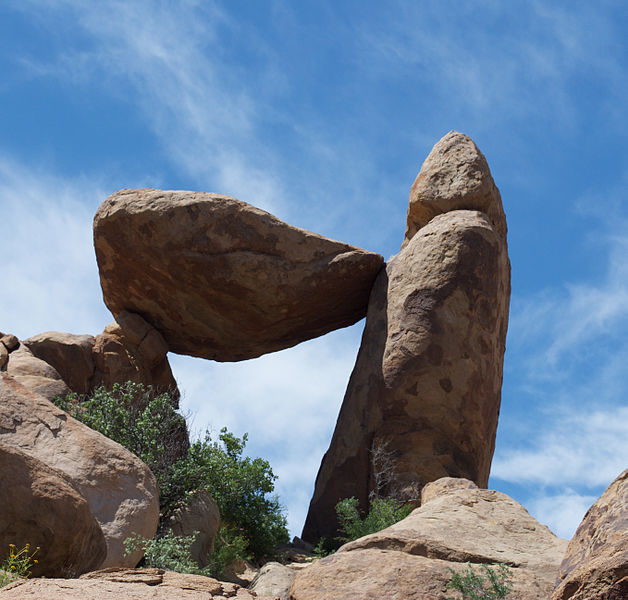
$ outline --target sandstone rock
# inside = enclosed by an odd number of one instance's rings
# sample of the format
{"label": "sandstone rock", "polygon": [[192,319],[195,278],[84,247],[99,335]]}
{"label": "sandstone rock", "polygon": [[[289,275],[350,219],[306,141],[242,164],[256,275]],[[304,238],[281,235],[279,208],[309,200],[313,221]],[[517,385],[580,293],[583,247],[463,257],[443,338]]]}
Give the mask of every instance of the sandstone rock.
{"label": "sandstone rock", "polygon": [[117,321],[107,326],[101,334],[97,336],[52,332],[42,333],[27,339],[23,343],[34,356],[42,360],[53,368],[71,391],[81,394],[87,394],[100,385],[109,389],[116,383],[131,381],[163,391],[170,391],[177,406],[179,393],[167,359],[168,348],[161,334],[138,315],[124,312],[118,316]]}
{"label": "sandstone rock", "polygon": [[625,600],[628,596],[628,470],[624,470],[612,483],[588,511],[569,544],[560,568],[559,582],[551,600]]}
{"label": "sandstone rock", "polygon": [[272,600],[271,598],[259,596],[234,584],[217,581],[212,578],[147,568],[143,569],[106,569],[86,574],[78,579],[34,579],[14,583],[0,590],[0,598],[17,600],[37,598],[44,598],[48,600],[101,600],[108,599],[143,600],[147,599],[158,600],[220,600],[231,598],[238,600]]}
{"label": "sandstone rock", "polygon": [[252,582],[248,589],[256,592],[257,594],[276,597],[282,600],[290,600],[290,587],[296,576],[297,571],[293,569],[276,562],[267,562],[260,570],[258,574]]}
{"label": "sandstone rock", "polygon": [[464,477],[483,487],[487,485],[499,412],[510,289],[510,270],[505,243],[482,212],[459,210],[435,216],[381,272],[373,288],[362,342],[329,449],[322,461],[302,538],[310,541],[335,534],[335,504],[341,499],[355,495],[365,508],[370,490],[374,489],[370,449],[383,443],[396,458],[395,482],[399,488],[410,490],[445,476]]}
{"label": "sandstone rock", "polygon": [[466,479],[450,477],[444,477],[426,484],[421,490],[420,505],[424,505],[428,502],[442,495],[449,493],[458,489],[477,489],[478,486],[473,482]]}
{"label": "sandstone rock", "polygon": [[0,342],[0,370],[4,370],[8,362],[9,356],[9,352],[5,345],[4,344]]}
{"label": "sandstone rock", "polygon": [[196,534],[194,542],[190,549],[191,556],[199,566],[204,568],[208,563],[208,558],[213,550],[215,537],[220,527],[220,516],[218,506],[208,490],[197,490],[185,505],[175,510],[166,524],[166,529],[171,531],[175,536],[190,536]]}
{"label": "sandstone rock", "polygon": [[215,194],[144,189],[120,191],[106,199],[97,211],[94,222],[94,240],[105,303],[116,317],[124,310],[139,314],[162,333],[171,351],[222,361],[244,360],[285,348],[355,322],[364,316],[372,283],[383,263],[383,257],[286,224],[264,211],[232,198]]}
{"label": "sandstone rock", "polygon": [[32,551],[39,546],[35,557],[39,562],[32,567],[32,576],[61,577],[74,576],[99,567],[106,555],[106,545],[104,536],[86,501],[66,475],[17,449],[0,443],[0,480],[3,484],[0,488],[0,548],[3,555],[10,543],[21,549],[28,543]]}
{"label": "sandstone rock", "polygon": [[499,235],[505,240],[507,230],[506,221],[499,192],[492,178],[486,159],[471,139],[463,134],[451,131],[436,144],[423,164],[410,192],[404,247],[420,228],[424,226],[436,215],[458,209],[476,210],[486,214]]}
{"label": "sandstone rock", "polygon": [[338,552],[315,563],[298,574],[291,588],[291,600],[365,600],[386,598],[413,599],[445,599],[446,585],[451,578],[448,567],[462,570],[464,563],[505,563],[512,568],[514,588],[509,600],[546,600],[550,595],[567,542],[558,538],[529,515],[521,505],[502,493],[470,487],[443,487],[439,495],[411,513],[407,518],[386,529],[342,546]]}
{"label": "sandstone rock", "polygon": [[10,352],[17,348],[19,342],[16,336],[12,334],[0,334],[0,341],[7,349]]}
{"label": "sandstone rock", "polygon": [[42,396],[51,401],[57,396],[64,396],[71,391],[55,368],[33,355],[27,346],[20,344],[15,350],[10,353],[6,368],[6,372],[22,385],[31,391]]}
{"label": "sandstone rock", "polygon": [[121,446],[75,420],[42,397],[32,392],[6,373],[0,373],[0,441],[21,451],[66,474],[85,498],[104,533],[107,545],[107,555],[103,566],[134,566],[142,555],[138,552],[128,557],[124,557],[123,540],[135,532],[150,539],[156,531],[159,512],[159,494],[154,476],[140,460]]}
{"label": "sandstone rock", "polygon": [[90,335],[77,335],[52,331],[39,334],[26,339],[23,343],[31,352],[35,356],[44,361],[55,369],[69,388],[79,394],[87,394],[91,389],[91,382],[94,371],[94,361],[92,355],[95,338]]}

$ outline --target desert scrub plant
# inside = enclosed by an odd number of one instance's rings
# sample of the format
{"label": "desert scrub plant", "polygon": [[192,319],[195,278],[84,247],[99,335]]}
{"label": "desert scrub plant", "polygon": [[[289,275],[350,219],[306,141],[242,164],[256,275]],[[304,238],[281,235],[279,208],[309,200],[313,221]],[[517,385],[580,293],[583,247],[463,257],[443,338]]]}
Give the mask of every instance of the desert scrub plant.
{"label": "desert scrub plant", "polygon": [[268,462],[260,458],[243,457],[248,435],[239,438],[223,428],[216,442],[207,431],[204,438],[189,445],[183,455],[174,451],[166,441],[176,439],[177,432],[186,427],[184,418],[174,409],[172,400],[167,393],[155,394],[141,384],[129,382],[114,385],[111,391],[101,388],[96,389],[89,398],[81,398],[75,394],[55,399],[55,404],[82,422],[124,446],[143,460],[155,475],[160,489],[160,516],[163,524],[176,508],[185,502],[190,493],[202,489],[208,489],[218,506],[225,531],[221,533],[224,545],[216,544],[216,564],[222,563],[228,554],[240,553],[235,558],[261,558],[289,539],[283,510],[276,496],[272,495],[276,478]]}
{"label": "desert scrub plant", "polygon": [[399,502],[393,498],[375,498],[370,501],[369,510],[365,517],[361,518],[359,510],[359,502],[354,496],[341,501],[335,506],[341,535],[337,539],[342,542],[348,542],[381,530],[401,520],[410,514],[412,508]]}
{"label": "desert scrub plant", "polygon": [[194,540],[194,536],[176,536],[171,531],[160,537],[148,540],[136,533],[123,541],[126,555],[130,554],[137,550],[144,551],[144,566],[185,573],[202,574],[192,557],[189,550]]}
{"label": "desert scrub plant", "polygon": [[[476,572],[468,562],[465,571],[459,572],[449,568],[452,577],[446,588],[460,592],[462,600],[501,600],[507,597],[512,590],[511,578],[512,574],[509,568],[504,563],[491,566],[484,564],[479,565],[482,573]],[[446,600],[461,600],[458,598],[449,598]]]}
{"label": "desert scrub plant", "polygon": [[0,588],[1,588],[18,579],[23,578],[28,578],[30,575],[30,571],[33,565],[38,563],[38,559],[33,558],[40,548],[38,546],[32,553],[30,550],[30,545],[26,544],[22,549],[18,550],[14,544],[9,544],[9,556],[0,564]]}

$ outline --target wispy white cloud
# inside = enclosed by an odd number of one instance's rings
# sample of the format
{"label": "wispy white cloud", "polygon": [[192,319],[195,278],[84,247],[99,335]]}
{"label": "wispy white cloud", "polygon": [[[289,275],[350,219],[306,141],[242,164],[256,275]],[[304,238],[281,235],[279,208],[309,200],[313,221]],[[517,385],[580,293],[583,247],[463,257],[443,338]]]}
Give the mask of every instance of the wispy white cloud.
{"label": "wispy white cloud", "polygon": [[103,304],[92,240],[92,219],[97,206],[105,196],[100,186],[92,180],[84,179],[68,180],[52,175],[44,169],[29,167],[4,157],[0,157],[0,212],[2,216],[3,245],[2,290],[0,297],[0,330],[13,333],[22,339],[43,331],[56,330],[78,333],[99,333],[112,318]]}
{"label": "wispy white cloud", "polygon": [[589,507],[597,500],[597,496],[579,494],[573,490],[567,489],[562,493],[551,495],[543,495],[535,497],[528,507],[530,512],[542,523],[547,525],[557,536],[566,539],[571,539],[577,527],[580,523]]}

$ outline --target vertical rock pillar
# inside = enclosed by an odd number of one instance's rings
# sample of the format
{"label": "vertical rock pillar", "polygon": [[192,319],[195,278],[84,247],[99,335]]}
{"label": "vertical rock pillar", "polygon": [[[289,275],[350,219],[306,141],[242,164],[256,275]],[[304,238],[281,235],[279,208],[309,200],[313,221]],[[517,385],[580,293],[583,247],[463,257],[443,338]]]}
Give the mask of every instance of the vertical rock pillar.
{"label": "vertical rock pillar", "polygon": [[503,361],[510,294],[510,266],[507,253],[506,224],[499,191],[493,181],[486,160],[470,138],[452,131],[438,142],[424,163],[411,190],[405,241],[401,250],[380,273],[372,289],[361,346],[329,448],[321,464],[302,537],[310,541],[336,533],[335,505],[340,499],[355,496],[365,508],[371,491],[375,488],[371,449],[384,446],[395,464],[395,473],[388,490],[418,492],[423,485],[444,476],[468,478],[481,487],[487,487],[500,406]]}

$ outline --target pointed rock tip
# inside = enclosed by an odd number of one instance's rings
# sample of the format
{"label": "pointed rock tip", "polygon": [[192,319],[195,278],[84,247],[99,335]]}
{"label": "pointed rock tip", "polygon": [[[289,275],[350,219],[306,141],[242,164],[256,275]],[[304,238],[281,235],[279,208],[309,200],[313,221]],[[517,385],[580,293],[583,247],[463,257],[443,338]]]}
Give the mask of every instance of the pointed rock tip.
{"label": "pointed rock tip", "polygon": [[412,186],[410,193],[405,237],[402,248],[407,244],[420,228],[424,226],[436,215],[455,210],[477,210],[486,214],[500,236],[506,239],[507,227],[500,194],[494,182],[486,160],[471,138],[459,132],[452,130],[437,142],[424,162]]}

